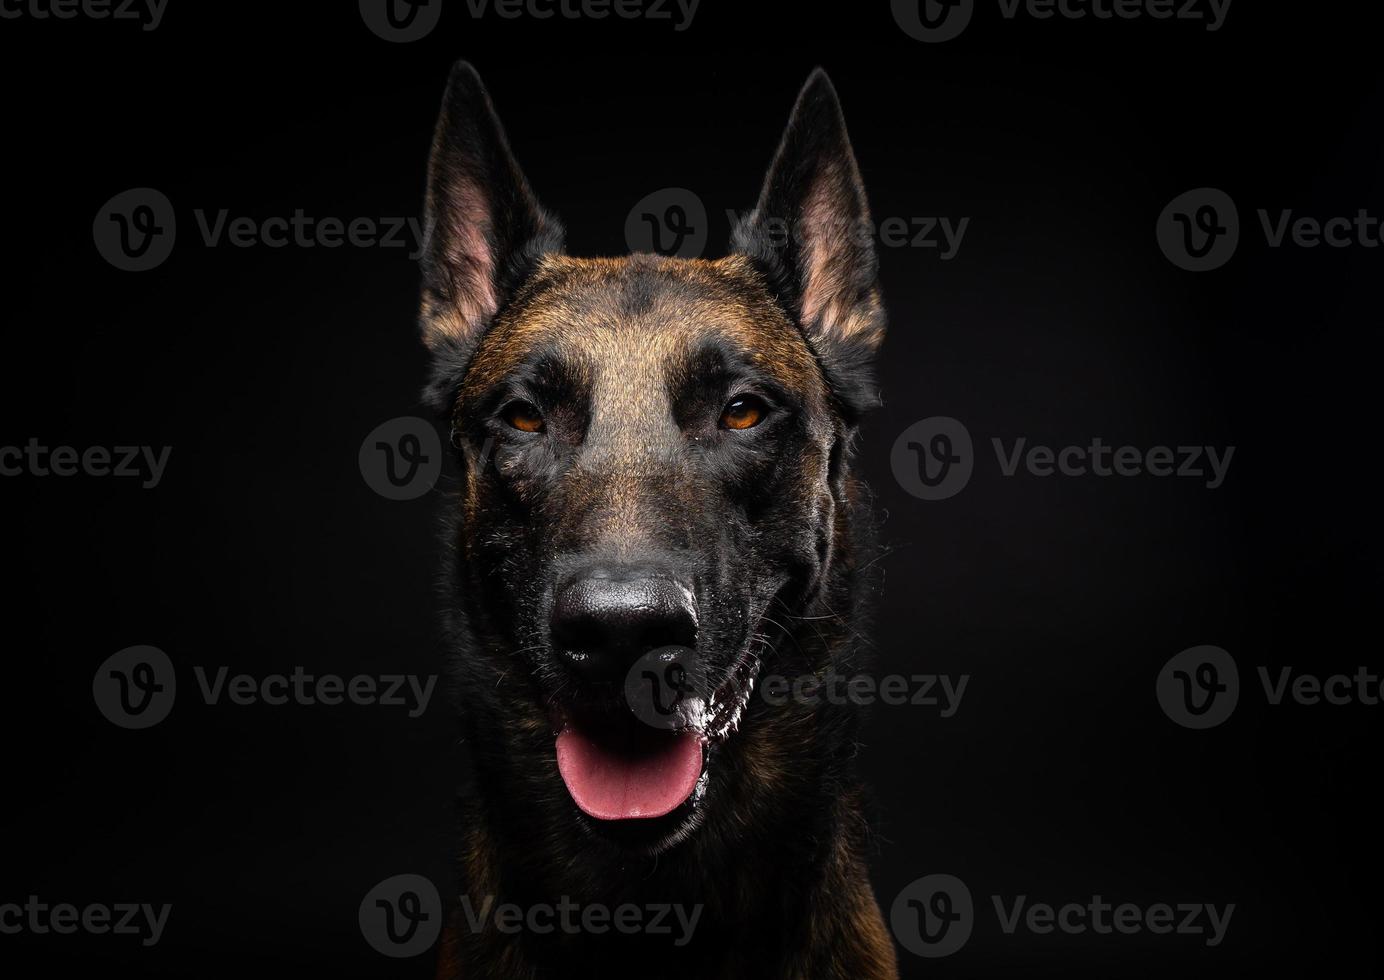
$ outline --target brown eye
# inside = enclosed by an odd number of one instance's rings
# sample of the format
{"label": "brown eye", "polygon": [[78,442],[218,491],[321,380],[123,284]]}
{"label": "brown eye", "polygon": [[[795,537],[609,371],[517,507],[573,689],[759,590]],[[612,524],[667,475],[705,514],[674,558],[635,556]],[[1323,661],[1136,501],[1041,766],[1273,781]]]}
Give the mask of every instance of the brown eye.
{"label": "brown eye", "polygon": [[537,408],[530,403],[519,401],[511,404],[505,408],[502,417],[507,424],[520,431],[531,433],[544,431],[544,421]]}
{"label": "brown eye", "polygon": [[730,402],[721,415],[720,424],[723,428],[738,430],[749,429],[759,424],[768,412],[768,406],[756,396],[748,395],[737,398]]}

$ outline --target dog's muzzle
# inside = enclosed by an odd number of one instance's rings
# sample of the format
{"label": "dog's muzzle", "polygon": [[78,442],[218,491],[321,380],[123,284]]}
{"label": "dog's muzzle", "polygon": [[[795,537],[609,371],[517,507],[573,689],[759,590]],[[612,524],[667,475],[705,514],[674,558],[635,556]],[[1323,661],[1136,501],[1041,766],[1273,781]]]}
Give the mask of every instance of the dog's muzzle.
{"label": "dog's muzzle", "polygon": [[662,725],[630,703],[618,702],[645,660],[651,659],[662,669],[666,657],[673,656],[680,671],[695,659],[698,621],[693,589],[672,573],[647,565],[591,564],[567,576],[555,589],[550,619],[551,648],[570,674],[568,709],[559,721],[556,748],[560,773],[577,807],[597,820],[649,819],[665,816],[690,800],[703,770],[703,733],[686,724]]}

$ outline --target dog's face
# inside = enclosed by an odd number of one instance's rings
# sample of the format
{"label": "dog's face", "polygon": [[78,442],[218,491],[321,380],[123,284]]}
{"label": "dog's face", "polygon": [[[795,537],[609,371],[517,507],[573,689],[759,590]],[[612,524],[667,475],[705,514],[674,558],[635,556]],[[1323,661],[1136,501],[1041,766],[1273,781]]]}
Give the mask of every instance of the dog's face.
{"label": "dog's face", "polygon": [[476,590],[463,600],[506,669],[531,677],[530,700],[509,723],[546,724],[574,816],[592,831],[654,851],[685,837],[717,800],[762,660],[785,619],[806,611],[837,556],[846,454],[857,414],[871,399],[867,367],[883,332],[867,206],[834,92],[820,72],[804,88],[756,210],[736,230],[732,255],[716,261],[659,258],[579,259],[561,254],[561,229],[536,202],[511,155],[478,77],[464,64],[453,72],[433,148],[422,324],[438,363],[434,393],[450,419],[464,470],[457,548]]}

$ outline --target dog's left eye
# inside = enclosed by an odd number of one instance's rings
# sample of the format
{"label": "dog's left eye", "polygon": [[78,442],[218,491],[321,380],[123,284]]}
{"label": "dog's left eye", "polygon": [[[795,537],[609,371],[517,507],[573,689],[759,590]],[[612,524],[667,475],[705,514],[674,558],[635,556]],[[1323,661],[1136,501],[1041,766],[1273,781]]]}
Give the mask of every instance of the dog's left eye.
{"label": "dog's left eye", "polygon": [[544,420],[536,407],[530,403],[522,401],[517,401],[506,406],[502,413],[502,417],[506,423],[517,430],[529,433],[536,433],[544,430]]}
{"label": "dog's left eye", "polygon": [[768,413],[768,406],[762,399],[752,395],[745,395],[732,400],[725,408],[720,419],[721,427],[734,430],[744,430],[759,425]]}

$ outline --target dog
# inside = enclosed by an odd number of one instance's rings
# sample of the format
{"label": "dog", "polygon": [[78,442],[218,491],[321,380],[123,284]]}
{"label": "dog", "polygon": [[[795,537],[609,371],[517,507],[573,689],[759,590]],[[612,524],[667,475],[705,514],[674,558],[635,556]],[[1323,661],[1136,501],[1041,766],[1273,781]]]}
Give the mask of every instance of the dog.
{"label": "dog", "polygon": [[834,86],[819,68],[803,86],[755,207],[736,224],[727,256],[712,261],[639,254],[614,259],[566,256],[562,225],[540,205],[516,161],[480,76],[464,61],[451,70],[429,161],[420,325],[433,364],[425,395],[449,426],[461,477],[447,507],[445,599],[450,664],[475,783],[462,801],[461,896],[441,941],[439,977],[896,978],[894,947],[867,878],[868,806],[854,772],[859,708],[807,697],[770,697],[755,686],[767,670],[791,679],[859,671],[875,547],[870,495],[851,470],[860,419],[878,400],[871,370],[886,327],[867,201]]}

